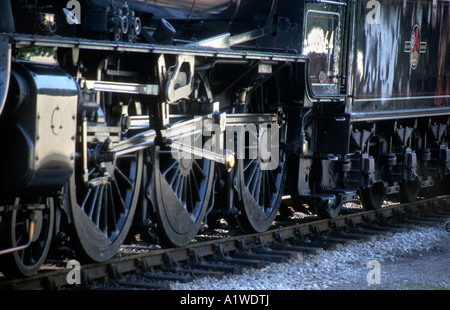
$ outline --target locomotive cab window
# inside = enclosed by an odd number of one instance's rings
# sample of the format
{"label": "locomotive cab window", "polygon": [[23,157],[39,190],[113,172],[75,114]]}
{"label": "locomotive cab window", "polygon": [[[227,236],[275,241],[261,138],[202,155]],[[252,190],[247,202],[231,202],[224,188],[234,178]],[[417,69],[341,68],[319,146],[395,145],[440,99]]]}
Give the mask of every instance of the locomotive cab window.
{"label": "locomotive cab window", "polygon": [[308,10],[306,14],[306,21],[303,45],[303,54],[310,58],[310,69],[309,74],[313,92],[315,96],[326,95],[335,95],[339,94],[339,84],[341,53],[340,27],[341,27],[340,13],[336,12],[329,12],[317,10]]}

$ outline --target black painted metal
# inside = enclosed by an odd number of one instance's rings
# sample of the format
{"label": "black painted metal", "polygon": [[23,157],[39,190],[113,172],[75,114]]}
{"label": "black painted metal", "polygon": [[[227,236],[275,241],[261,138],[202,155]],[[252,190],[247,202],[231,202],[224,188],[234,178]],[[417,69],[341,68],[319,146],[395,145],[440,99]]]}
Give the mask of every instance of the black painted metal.
{"label": "black painted metal", "polygon": [[435,2],[431,1],[416,2],[412,1],[380,1],[377,6],[368,8],[370,1],[357,1],[355,15],[355,21],[353,25],[352,51],[349,55],[352,69],[349,73],[353,78],[351,89],[352,98],[348,98],[348,111],[354,113],[365,113],[369,118],[371,113],[384,113],[403,111],[407,114],[420,110],[422,114],[426,114],[426,109],[433,110],[441,107],[444,114],[448,114],[448,108],[450,104],[450,71],[445,69],[450,66],[450,59],[448,55],[450,40],[448,35],[450,31],[449,3],[442,1]]}

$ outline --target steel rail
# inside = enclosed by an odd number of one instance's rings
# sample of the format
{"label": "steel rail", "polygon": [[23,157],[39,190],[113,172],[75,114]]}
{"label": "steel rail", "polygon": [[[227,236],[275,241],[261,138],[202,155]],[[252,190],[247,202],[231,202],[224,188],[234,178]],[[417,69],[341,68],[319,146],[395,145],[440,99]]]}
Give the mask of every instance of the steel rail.
{"label": "steel rail", "polygon": [[[319,233],[328,234],[337,228],[341,230],[357,225],[371,223],[376,224],[393,217],[404,216],[420,211],[430,211],[434,208],[440,208],[450,212],[450,195],[417,201],[413,203],[394,205],[371,211],[365,211],[344,215],[334,219],[327,219],[314,221],[301,224],[296,224],[275,228],[262,233],[246,234],[201,242],[192,243],[184,247],[150,250],[146,253],[127,255],[119,258],[115,258],[103,263],[90,264],[81,266],[82,285],[87,285],[91,282],[110,278],[112,274],[123,274],[137,272],[147,272],[150,268],[163,266],[170,262],[172,264],[193,261],[214,256],[220,253],[230,253],[242,251],[252,245],[264,244],[269,246],[278,243],[282,240],[287,241],[297,239],[301,236],[308,236]],[[67,276],[71,270],[63,268],[64,269],[42,273],[28,278],[5,281],[0,281],[0,289],[59,289],[63,287],[71,288],[67,280]]]}

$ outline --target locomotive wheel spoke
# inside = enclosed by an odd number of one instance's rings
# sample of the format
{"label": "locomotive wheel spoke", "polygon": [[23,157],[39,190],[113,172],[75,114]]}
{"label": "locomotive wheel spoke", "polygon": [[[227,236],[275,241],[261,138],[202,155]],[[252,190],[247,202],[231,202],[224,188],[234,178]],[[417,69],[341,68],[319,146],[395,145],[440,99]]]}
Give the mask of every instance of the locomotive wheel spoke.
{"label": "locomotive wheel spoke", "polygon": [[[45,200],[45,207],[34,210],[24,208],[10,212],[0,224],[0,233],[2,237],[0,249],[12,248],[26,245],[29,241],[29,236],[30,222],[34,220],[34,231],[33,238],[30,245],[25,249],[0,256],[0,261],[1,271],[8,277],[14,278],[33,275],[37,272],[45,261],[49,250],[53,232],[54,222],[54,207],[52,197]],[[35,213],[33,217],[31,213]]]}
{"label": "locomotive wheel spoke", "polygon": [[100,165],[90,170],[89,177],[89,182],[85,184],[81,175],[75,174],[71,179],[67,187],[67,203],[69,203],[73,218],[73,225],[75,233],[76,241],[83,256],[90,261],[104,261],[112,257],[123,243],[131,225],[136,207],[141,179],[142,167],[142,157],[140,152],[130,156],[118,157],[114,163],[106,163],[107,168],[105,173],[105,165]]}
{"label": "locomotive wheel spoke", "polygon": [[176,159],[172,157],[171,152],[157,146],[149,150],[154,158],[153,165],[150,167],[152,176],[148,190],[151,196],[151,201],[156,212],[155,217],[157,224],[159,234],[163,242],[167,245],[182,246],[188,244],[196,235],[203,221],[207,209],[212,188],[212,183],[214,172],[214,163],[206,159],[188,158],[184,158]]}
{"label": "locomotive wheel spoke", "polygon": [[[285,176],[284,135],[285,125],[279,129],[279,134],[281,138],[279,148],[272,148],[271,152],[279,152],[279,161],[277,166],[272,169],[263,169],[264,161],[259,158],[252,158],[255,156],[250,156],[250,158],[238,159],[237,164],[237,174],[240,180],[242,199],[238,201],[238,207],[241,211],[237,218],[240,226],[245,232],[262,232],[268,229],[274,220],[280,207]],[[246,154],[255,154],[255,146],[246,144]],[[259,137],[258,132],[251,132],[255,137]]]}

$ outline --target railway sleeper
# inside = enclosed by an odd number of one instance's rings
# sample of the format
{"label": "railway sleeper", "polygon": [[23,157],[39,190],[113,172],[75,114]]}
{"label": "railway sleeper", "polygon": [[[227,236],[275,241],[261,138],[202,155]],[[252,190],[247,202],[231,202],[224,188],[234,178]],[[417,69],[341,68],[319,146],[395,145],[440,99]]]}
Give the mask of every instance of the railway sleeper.
{"label": "railway sleeper", "polygon": [[206,276],[219,279],[223,277],[225,273],[224,271],[211,270],[203,269],[198,269],[194,267],[189,264],[188,263],[186,268],[178,266],[172,267],[163,267],[161,270],[165,272],[180,273],[191,275],[194,277],[199,277]]}
{"label": "railway sleeper", "polygon": [[286,256],[273,253],[270,253],[270,251],[256,252],[244,251],[240,251],[232,254],[232,258],[245,259],[255,260],[257,261],[261,260],[262,261],[273,262],[277,263],[286,262],[289,260]]}
{"label": "railway sleeper", "polygon": [[353,233],[342,231],[336,231],[331,234],[331,236],[340,238],[345,239],[360,241],[360,240],[373,242],[376,241],[377,237],[375,235],[363,233]]}
{"label": "railway sleeper", "polygon": [[228,273],[234,274],[238,274],[242,273],[243,268],[242,266],[234,265],[229,265],[221,263],[222,262],[216,263],[211,263],[206,261],[202,261],[200,262],[191,262],[190,261],[189,266],[198,270],[203,270]]}
{"label": "railway sleeper", "polygon": [[448,217],[446,218],[450,217],[450,212],[446,212],[442,210],[438,210],[440,211],[437,211],[435,215],[446,217]]}
{"label": "railway sleeper", "polygon": [[382,212],[377,215],[379,218],[378,225],[392,229],[396,231],[397,232],[405,232],[411,229],[415,228],[415,225],[405,223],[398,221],[398,217],[394,218],[391,218],[387,219]]}
{"label": "railway sleeper", "polygon": [[422,218],[431,221],[436,221],[434,222],[440,223],[445,222],[448,218],[450,216],[443,216],[427,213],[422,213],[417,217]]}
{"label": "railway sleeper", "polygon": [[276,249],[275,247],[278,245],[281,245],[285,243],[285,241],[281,233],[275,234],[276,243],[267,244],[264,240],[262,236],[258,236],[257,243],[259,245],[252,247],[252,251],[259,254],[278,255],[286,257],[287,259],[301,261],[303,260],[303,256],[297,251],[293,250],[289,247]]}
{"label": "railway sleeper", "polygon": [[437,221],[438,222],[444,222],[450,217],[450,213],[447,212],[440,206],[436,204],[432,204],[430,208],[426,208],[426,206],[421,207],[417,213],[418,217]]}
{"label": "railway sleeper", "polygon": [[242,258],[234,257],[228,253],[226,253],[223,249],[222,245],[218,245],[219,249],[216,254],[208,258],[208,261],[218,262],[225,263],[229,264],[255,268],[261,268],[269,264],[269,262],[264,260],[252,258]]}
{"label": "railway sleeper", "polygon": [[311,229],[312,232],[311,239],[314,242],[326,243],[335,244],[349,245],[353,245],[358,243],[358,239],[356,239],[347,235],[344,236],[347,238],[343,238],[340,236],[334,236],[330,233],[328,234],[324,234],[326,233],[320,231],[320,229],[316,226],[312,226]]}
{"label": "railway sleeper", "polygon": [[267,265],[269,264],[269,262],[258,259],[241,258],[237,258],[229,256],[227,257],[223,256],[215,256],[208,259],[209,261],[225,263],[233,265],[237,265],[245,267],[258,268],[262,268]]}
{"label": "railway sleeper", "polygon": [[375,236],[379,235],[392,236],[393,233],[390,231],[381,229],[377,229],[377,227],[372,225],[371,229],[367,224],[365,228],[361,225],[365,223],[356,224],[353,219],[350,219],[350,226],[349,230],[352,231],[359,233],[371,235],[375,235]]}
{"label": "railway sleeper", "polygon": [[377,224],[381,227],[384,227],[393,231],[398,232],[406,232],[410,229],[414,228],[415,226],[404,223],[389,221],[388,222],[384,222]]}
{"label": "railway sleeper", "polygon": [[302,230],[297,230],[296,233],[297,237],[295,238],[290,239],[289,242],[291,245],[300,246],[311,247],[319,249],[328,250],[340,250],[343,248],[343,244],[341,243],[322,242],[318,241],[313,241],[306,237]]}
{"label": "railway sleeper", "polygon": [[123,280],[119,281],[115,280],[116,281],[112,281],[112,283],[117,285],[134,288],[139,288],[155,290],[166,290],[170,289],[170,285],[167,283],[156,282],[142,281],[135,281]]}
{"label": "railway sleeper", "polygon": [[336,243],[324,242],[312,241],[306,242],[308,241],[297,240],[293,239],[295,240],[289,240],[289,243],[293,245],[294,246],[309,247],[307,248],[315,249],[320,252],[322,250],[341,250],[343,247],[342,243]]}
{"label": "railway sleeper", "polygon": [[[277,233],[275,237],[277,241],[277,242],[270,246],[273,249],[298,252],[299,252],[311,254],[319,254],[323,252],[323,247],[311,246],[313,245],[307,244],[292,244],[291,241],[293,239],[286,240],[280,232],[278,233]],[[304,237],[301,232],[297,233],[300,234]]]}
{"label": "railway sleeper", "polygon": [[348,231],[342,230],[339,226],[336,220],[333,224],[333,229],[331,233],[332,236],[336,236],[342,238],[348,238],[352,239],[369,241],[374,242],[377,238],[374,232],[357,228],[355,223],[352,221],[350,222],[351,226]]}
{"label": "railway sleeper", "polygon": [[360,226],[356,228],[353,228],[349,231],[354,232],[369,235],[369,236],[371,235],[375,237],[375,239],[382,235],[385,236],[391,236],[394,234],[390,231],[376,230],[377,229],[369,228],[364,228]]}
{"label": "railway sleeper", "polygon": [[303,260],[303,256],[299,253],[288,248],[280,250],[273,249],[272,247],[264,247],[260,246],[262,247],[257,247],[253,249],[254,252],[258,254],[262,254],[275,255],[285,257],[289,260],[294,260],[301,261]]}
{"label": "railway sleeper", "polygon": [[215,263],[208,262],[204,260],[204,257],[200,257],[197,251],[192,251],[190,256],[191,256],[190,260],[187,263],[191,268],[195,268],[197,270],[203,270],[220,272],[238,274],[242,273],[242,271],[243,267],[241,266],[222,264],[221,262]]}
{"label": "railway sleeper", "polygon": [[177,281],[181,283],[187,283],[193,281],[196,277],[189,274],[180,274],[174,273],[176,274],[156,273],[156,272],[153,274],[146,274],[144,277],[147,279],[154,281]]}
{"label": "railway sleeper", "polygon": [[395,233],[396,232],[406,232],[408,229],[405,227],[397,227],[392,223],[387,223],[385,218],[383,217],[379,220],[381,221],[374,222],[369,218],[371,217],[363,217],[365,222],[365,223],[360,224],[360,227],[364,229],[379,231],[386,231],[386,232],[390,231]]}
{"label": "railway sleeper", "polygon": [[330,244],[353,245],[356,245],[359,241],[359,239],[356,239],[352,237],[346,236],[348,235],[342,236],[332,236],[334,235],[327,236],[323,235],[319,236],[315,235],[312,240],[315,242]]}
{"label": "railway sleeper", "polygon": [[392,232],[392,227],[381,226],[377,224],[360,224],[359,227],[366,230],[378,232]]}
{"label": "railway sleeper", "polygon": [[141,281],[128,278],[127,276],[123,274],[118,270],[118,266],[115,264],[110,264],[108,267],[108,281],[114,285],[118,286],[127,287],[137,287],[147,289],[169,289],[169,285],[166,283],[162,283],[157,279],[151,278],[154,273],[153,268],[150,268],[150,272],[148,269],[144,269],[147,270],[139,275],[145,279],[145,281]]}
{"label": "railway sleeper", "polygon": [[311,254],[315,254],[314,255],[322,253],[325,250],[322,248],[312,246],[292,245],[288,244],[290,243],[286,243],[280,244],[282,243],[277,243],[272,245],[271,246],[272,249],[299,252]]}
{"label": "railway sleeper", "polygon": [[401,220],[404,221],[407,223],[415,224],[419,225],[428,226],[434,226],[440,223],[444,223],[445,221],[444,219],[440,219],[425,217],[423,217],[415,215],[407,215],[406,217]]}

